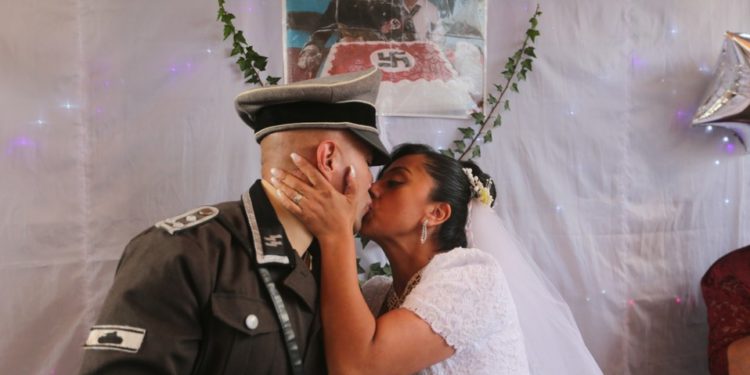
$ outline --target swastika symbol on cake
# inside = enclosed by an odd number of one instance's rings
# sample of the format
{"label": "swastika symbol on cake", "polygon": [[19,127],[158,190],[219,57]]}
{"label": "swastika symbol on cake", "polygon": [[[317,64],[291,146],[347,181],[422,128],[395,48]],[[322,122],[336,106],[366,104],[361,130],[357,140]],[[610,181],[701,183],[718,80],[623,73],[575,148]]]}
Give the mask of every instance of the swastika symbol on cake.
{"label": "swastika symbol on cake", "polygon": [[407,71],[411,69],[415,66],[415,59],[412,55],[405,51],[397,49],[382,49],[374,51],[371,55],[370,59],[373,65],[376,66],[385,72],[393,73]]}

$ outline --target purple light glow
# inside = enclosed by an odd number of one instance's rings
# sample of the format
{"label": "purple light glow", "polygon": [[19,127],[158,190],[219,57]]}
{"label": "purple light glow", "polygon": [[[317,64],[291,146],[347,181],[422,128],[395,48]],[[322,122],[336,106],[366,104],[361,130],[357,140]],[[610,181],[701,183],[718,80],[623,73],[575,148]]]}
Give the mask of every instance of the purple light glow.
{"label": "purple light glow", "polygon": [[732,143],[726,143],[724,148],[726,153],[730,154],[734,153],[735,149],[735,145]]}
{"label": "purple light glow", "polygon": [[647,62],[643,59],[639,57],[634,53],[631,53],[631,66],[636,69],[639,69],[645,67],[646,63]]}
{"label": "purple light glow", "polygon": [[36,142],[32,139],[28,137],[24,136],[20,136],[15,138],[11,141],[6,149],[6,155],[10,155],[14,153],[17,149],[32,149],[37,147]]}
{"label": "purple light glow", "polygon": [[691,113],[691,111],[681,109],[676,112],[676,118],[681,122],[686,120],[690,118],[689,117]]}
{"label": "purple light glow", "polygon": [[629,306],[634,306],[635,304],[635,303],[634,299],[629,299],[627,302]]}
{"label": "purple light glow", "polygon": [[682,299],[678,296],[675,297],[675,302],[676,304],[680,304],[682,303]]}

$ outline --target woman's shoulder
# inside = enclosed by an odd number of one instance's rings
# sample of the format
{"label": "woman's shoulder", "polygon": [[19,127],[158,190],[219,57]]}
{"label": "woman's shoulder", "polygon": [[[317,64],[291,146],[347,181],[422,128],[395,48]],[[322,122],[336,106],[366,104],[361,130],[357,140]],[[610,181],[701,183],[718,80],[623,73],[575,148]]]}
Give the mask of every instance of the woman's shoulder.
{"label": "woman's shoulder", "polygon": [[499,265],[493,256],[482,250],[474,248],[468,248],[458,247],[448,251],[436,254],[425,269],[425,271],[436,272],[444,271],[452,269],[460,270],[461,269],[481,269],[490,271],[501,272]]}

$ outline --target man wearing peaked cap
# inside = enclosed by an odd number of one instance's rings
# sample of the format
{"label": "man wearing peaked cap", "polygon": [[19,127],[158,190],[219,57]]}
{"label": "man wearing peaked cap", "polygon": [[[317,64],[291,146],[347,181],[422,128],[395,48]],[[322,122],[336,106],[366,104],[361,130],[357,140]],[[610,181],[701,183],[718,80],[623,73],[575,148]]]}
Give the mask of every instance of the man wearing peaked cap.
{"label": "man wearing peaked cap", "polygon": [[[83,374],[324,374],[326,369],[319,313],[319,247],[309,231],[277,202],[274,188],[269,183],[273,168],[296,170],[289,157],[293,153],[308,160],[340,191],[344,191],[346,178],[352,172],[359,186],[369,186],[373,178],[368,167],[386,162],[389,154],[379,139],[374,106],[380,81],[380,72],[371,70],[277,86],[252,89],[237,96],[235,105],[240,116],[254,131],[261,148],[262,179],[242,194],[241,200],[200,207],[159,222],[136,237],[128,244],[119,263],[114,282],[95,324],[91,329],[84,345]],[[368,210],[370,199],[367,189],[359,189],[358,203],[360,218]]]}
{"label": "man wearing peaked cap", "polygon": [[373,159],[376,165],[382,165],[388,158],[388,152],[380,140],[376,120],[375,104],[381,77],[380,71],[374,68],[363,71],[331,76],[294,83],[289,85],[264,87],[249,90],[238,95],[235,101],[237,110],[241,118],[254,129],[258,143],[269,133],[287,130],[316,128],[321,129],[344,129],[350,131],[373,148]]}

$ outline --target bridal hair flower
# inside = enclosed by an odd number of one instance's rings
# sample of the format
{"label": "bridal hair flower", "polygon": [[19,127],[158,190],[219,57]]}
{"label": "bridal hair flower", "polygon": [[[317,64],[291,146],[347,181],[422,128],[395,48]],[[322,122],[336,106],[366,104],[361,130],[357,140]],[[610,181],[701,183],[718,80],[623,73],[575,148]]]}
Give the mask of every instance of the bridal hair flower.
{"label": "bridal hair flower", "polygon": [[493,182],[490,178],[488,181],[487,187],[477,176],[474,176],[471,168],[463,168],[462,170],[468,179],[473,190],[472,197],[477,199],[483,204],[489,207],[491,207],[493,203],[493,198],[491,194],[490,188]]}

